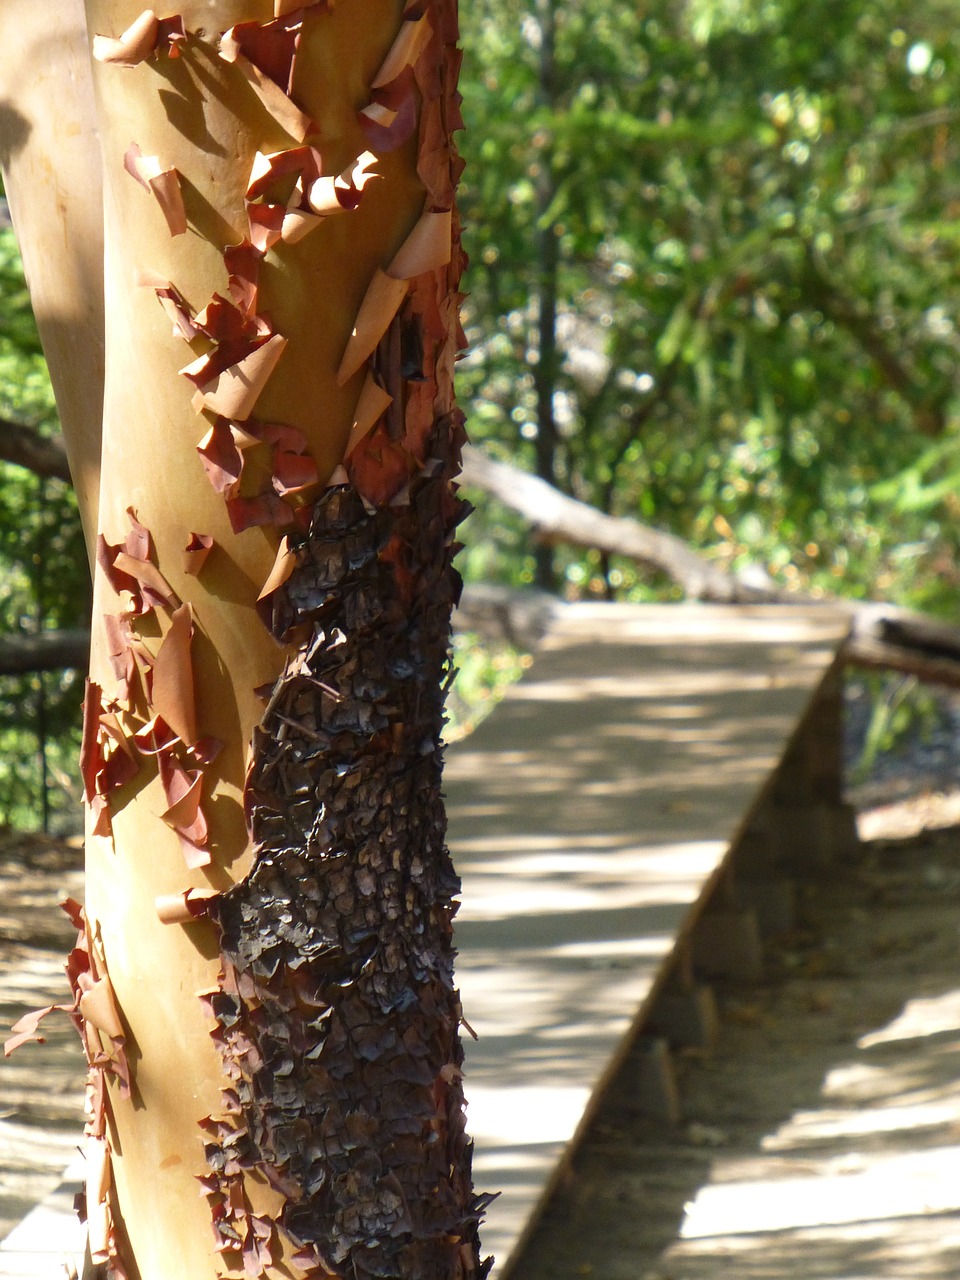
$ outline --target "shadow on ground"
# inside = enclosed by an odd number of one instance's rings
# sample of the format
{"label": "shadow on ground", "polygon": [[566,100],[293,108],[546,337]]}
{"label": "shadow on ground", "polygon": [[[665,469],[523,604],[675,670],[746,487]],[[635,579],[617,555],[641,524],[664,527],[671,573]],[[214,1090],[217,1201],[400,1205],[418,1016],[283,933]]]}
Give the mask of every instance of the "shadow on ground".
{"label": "shadow on ground", "polygon": [[[26,1044],[7,1060],[0,1059],[0,1239],[7,1234],[33,1205],[56,1185],[64,1168],[75,1155],[82,1124],[82,1095],[85,1066],[79,1039],[67,1016],[56,1014],[43,1023],[44,1044]],[[72,1000],[63,967],[66,955],[74,943],[76,931],[55,904],[67,895],[82,899],[82,851],[71,845],[41,837],[0,829],[0,1043],[10,1027],[24,1012],[48,1004],[53,999]]]}
{"label": "shadow on ground", "polygon": [[[643,1047],[636,1045],[607,1095],[578,1155],[512,1274],[527,1280],[565,1280],[588,1276],[611,1280],[924,1280],[957,1276],[960,1259],[960,826],[903,839],[870,841],[854,864],[804,884],[802,926],[771,943],[764,985],[719,990],[722,1018],[719,1045],[710,1057],[688,1056],[682,1063],[683,1121],[672,1129],[643,1116],[636,1086]],[[890,813],[870,830],[903,830],[903,813]],[[925,821],[935,820],[938,804],[928,797],[921,805]]]}

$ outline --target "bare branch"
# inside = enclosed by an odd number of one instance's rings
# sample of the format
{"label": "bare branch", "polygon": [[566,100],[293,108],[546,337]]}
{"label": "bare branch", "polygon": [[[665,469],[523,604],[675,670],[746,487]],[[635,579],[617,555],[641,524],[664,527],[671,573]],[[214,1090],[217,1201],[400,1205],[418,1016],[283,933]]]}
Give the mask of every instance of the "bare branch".
{"label": "bare branch", "polygon": [[19,675],[50,670],[77,669],[85,670],[88,666],[90,635],[83,627],[44,632],[34,635],[12,635],[0,636],[0,675]]}
{"label": "bare branch", "polygon": [[60,438],[45,438],[34,428],[22,423],[0,418],[0,460],[23,467],[41,477],[54,477],[71,484],[71,477],[65,449]]}

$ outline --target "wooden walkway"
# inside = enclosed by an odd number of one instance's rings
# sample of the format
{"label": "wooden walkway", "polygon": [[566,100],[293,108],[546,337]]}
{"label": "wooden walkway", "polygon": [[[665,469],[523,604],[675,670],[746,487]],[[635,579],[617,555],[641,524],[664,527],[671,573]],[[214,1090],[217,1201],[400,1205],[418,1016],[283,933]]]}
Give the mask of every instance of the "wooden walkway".
{"label": "wooden walkway", "polygon": [[[756,911],[744,899],[768,883],[767,910],[784,881],[769,879],[763,845],[781,839],[765,806],[779,764],[832,665],[848,624],[839,612],[770,607],[580,605],[561,611],[528,673],[476,732],[450,753],[446,774],[451,843],[463,881],[463,906],[458,918],[459,972],[466,1016],[480,1038],[467,1046],[468,1125],[476,1141],[475,1173],[479,1187],[503,1192],[490,1208],[482,1240],[506,1273],[634,1032],[693,1018],[694,1025],[709,996],[695,978],[759,963]],[[829,699],[826,724],[813,754],[825,767],[820,798],[800,759],[790,760],[778,797],[808,808],[806,823],[812,845],[818,806],[838,800],[839,739],[832,745]],[[661,1037],[651,1037],[650,1079],[637,1084],[649,1092],[651,1107],[670,1109],[671,1082]],[[761,870],[737,887],[723,883],[722,867],[737,844],[760,843]],[[654,997],[661,986],[667,994],[656,1018]]]}
{"label": "wooden walkway", "polygon": [[[710,1035],[710,976],[748,973],[758,965],[763,922],[789,910],[789,878],[796,859],[828,857],[852,832],[852,817],[839,802],[839,695],[834,658],[848,625],[840,611],[771,606],[583,606],[560,610],[529,673],[474,735],[449,751],[446,780],[452,849],[463,879],[463,907],[458,918],[459,973],[466,1015],[480,1039],[467,1045],[469,1128],[476,1140],[475,1172],[479,1189],[503,1192],[490,1208],[483,1238],[504,1277],[633,1034],[648,1033],[650,1070],[638,1086],[653,1110],[671,1110],[670,1046]],[[56,1275],[53,1232],[64,1216],[62,1193],[58,1204],[30,1216],[0,1247],[0,1276]]]}

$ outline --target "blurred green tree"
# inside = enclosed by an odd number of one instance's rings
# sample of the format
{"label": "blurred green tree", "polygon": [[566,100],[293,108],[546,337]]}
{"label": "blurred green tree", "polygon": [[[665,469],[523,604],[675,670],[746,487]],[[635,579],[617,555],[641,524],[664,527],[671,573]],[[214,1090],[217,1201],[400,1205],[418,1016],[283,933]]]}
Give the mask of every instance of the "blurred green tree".
{"label": "blurred green tree", "polygon": [[[908,11],[888,0],[659,0],[644,8],[598,0],[478,0],[463,10],[466,171],[461,200],[472,264],[465,320],[473,348],[461,367],[461,394],[474,440],[606,512],[634,516],[678,534],[734,570],[754,565],[783,586],[888,598],[945,613],[957,609],[960,455],[957,408],[960,206],[960,32],[944,0],[923,0]],[[0,630],[11,635],[83,623],[87,609],[86,578],[73,498],[61,483],[0,463]],[[676,588],[614,555],[533,546],[519,518],[479,494],[461,566],[469,578],[547,585],[570,594],[672,595]],[[0,818],[20,822],[41,805],[42,777],[64,776],[75,745],[76,680],[69,674],[0,678]],[[9,228],[0,232],[0,412],[54,434],[56,420]]]}
{"label": "blurred green tree", "polygon": [[[752,561],[787,585],[894,598],[941,610],[955,606],[959,465],[956,423],[960,208],[957,131],[960,36],[946,6],[934,0],[904,9],[885,0],[689,0],[640,8],[595,0],[564,7],[552,0],[480,0],[465,13],[466,175],[462,200],[473,262],[463,389],[474,439],[501,455],[519,454],[536,473],[608,512],[638,516],[680,534],[739,568]],[[623,592],[647,586],[628,563],[525,550],[515,520],[480,501],[484,540],[474,532],[469,571],[546,584],[557,570],[569,591]]]}
{"label": "blurred green tree", "polygon": [[[39,476],[22,467],[0,461],[0,634],[19,636],[89,624],[89,575],[74,495],[69,485],[59,479]],[[0,676],[0,823],[73,831],[81,821],[76,763],[79,746],[79,706],[82,688],[81,673],[69,670]],[[0,231],[0,419],[26,423],[47,439],[58,433],[56,410],[12,230],[5,224]]]}

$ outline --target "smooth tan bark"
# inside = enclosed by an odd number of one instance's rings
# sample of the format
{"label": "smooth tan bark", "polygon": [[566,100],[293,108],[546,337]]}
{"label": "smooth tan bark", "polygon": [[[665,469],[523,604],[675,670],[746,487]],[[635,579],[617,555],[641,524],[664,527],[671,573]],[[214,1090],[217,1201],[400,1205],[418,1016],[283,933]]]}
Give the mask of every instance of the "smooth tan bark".
{"label": "smooth tan bark", "polygon": [[[113,544],[123,540],[131,507],[155,539],[157,564],[178,596],[193,605],[196,630],[192,646],[199,730],[228,744],[204,781],[214,863],[202,872],[187,872],[176,834],[159,817],[167,805],[154,770],[149,768],[115,798],[112,838],[88,836],[87,917],[101,944],[126,1028],[135,1084],[129,1102],[111,1090],[110,1129],[118,1218],[142,1280],[221,1274],[224,1268],[212,1251],[211,1223],[195,1179],[204,1171],[198,1121],[215,1110],[223,1077],[197,993],[215,986],[220,961],[211,926],[166,927],[157,918],[155,899],[194,886],[222,888],[247,870],[251,853],[240,807],[246,748],[263,708],[253,689],[275,680],[285,657],[251,611],[276,554],[277,532],[255,528],[235,536],[194,450],[208,424],[191,406],[192,386],[178,373],[191,351],[175,337],[151,289],[136,284],[144,270],[173,281],[197,311],[227,283],[222,251],[246,232],[243,196],[255,152],[291,145],[269,120],[238,72],[193,40],[185,57],[132,67],[94,66],[105,197],[105,300],[107,357],[98,530]],[[290,343],[257,408],[258,416],[304,430],[323,478],[341,461],[363,375],[338,388],[335,373],[369,279],[400,245],[420,211],[424,193],[415,176],[413,145],[385,157],[363,208],[319,227],[303,244],[270,254],[261,276],[261,308]],[[393,0],[338,8],[306,41],[298,70],[298,98],[317,118],[331,174],[366,148],[355,118],[397,28],[402,7]],[[159,208],[123,168],[123,155],[132,142],[181,172],[189,231],[172,239]],[[181,9],[187,29],[221,31],[237,21],[266,18],[262,3],[191,4]],[[114,680],[97,621],[120,606],[103,574],[96,575],[91,677],[109,691]],[[140,13],[140,2],[87,4],[89,31],[118,34]],[[193,531],[213,535],[215,550],[199,579],[181,572],[181,551]],[[64,432],[86,475],[93,471],[89,409],[79,425],[65,415]],[[70,180],[76,192],[96,177],[83,165]],[[85,398],[86,381],[65,388],[64,404]],[[256,1205],[277,1199],[252,1185],[247,1191]],[[36,242],[49,244],[50,229],[42,228]]]}
{"label": "smooth tan bark", "polygon": [[0,16],[0,162],[41,337],[59,407],[81,517],[89,537],[96,527],[104,364],[102,263],[103,243],[99,159],[82,0],[2,0]]}

